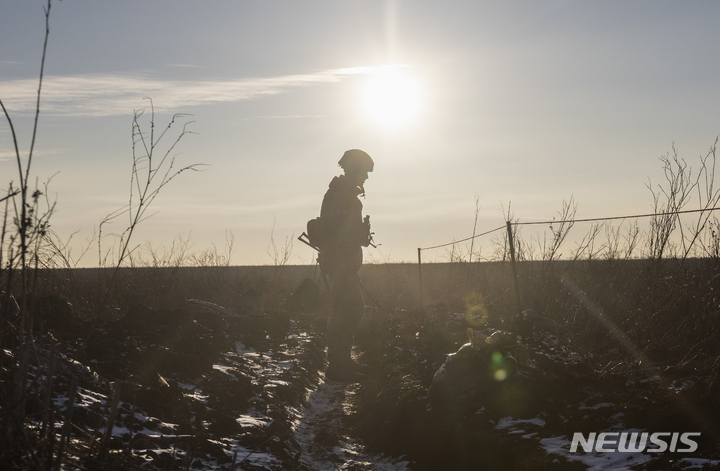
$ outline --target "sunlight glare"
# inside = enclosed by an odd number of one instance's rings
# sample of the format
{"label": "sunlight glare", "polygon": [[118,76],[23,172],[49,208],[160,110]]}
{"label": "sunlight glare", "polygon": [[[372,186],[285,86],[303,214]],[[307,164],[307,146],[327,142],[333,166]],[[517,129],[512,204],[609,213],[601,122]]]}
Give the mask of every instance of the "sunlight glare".
{"label": "sunlight glare", "polygon": [[366,90],[365,103],[368,114],[374,119],[384,126],[395,126],[407,123],[414,118],[418,110],[419,100],[417,84],[410,78],[394,70],[382,72],[372,79]]}

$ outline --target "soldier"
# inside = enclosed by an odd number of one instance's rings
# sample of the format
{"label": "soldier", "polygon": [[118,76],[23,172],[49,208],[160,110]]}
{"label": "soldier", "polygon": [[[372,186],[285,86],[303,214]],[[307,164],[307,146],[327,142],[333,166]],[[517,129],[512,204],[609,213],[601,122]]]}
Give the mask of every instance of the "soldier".
{"label": "soldier", "polygon": [[369,215],[362,219],[362,205],[358,196],[364,196],[363,184],[368,179],[368,173],[373,171],[374,163],[370,156],[361,150],[354,149],[346,151],[339,162],[345,174],[333,178],[323,199],[320,218],[324,241],[320,248],[319,261],[322,272],[329,276],[333,299],[333,303],[328,321],[326,334],[327,352],[329,365],[326,374],[327,379],[351,382],[362,380],[361,367],[351,359],[351,350],[354,333],[362,318],[364,311],[364,303],[357,273],[362,263],[362,246],[367,247],[371,242]]}

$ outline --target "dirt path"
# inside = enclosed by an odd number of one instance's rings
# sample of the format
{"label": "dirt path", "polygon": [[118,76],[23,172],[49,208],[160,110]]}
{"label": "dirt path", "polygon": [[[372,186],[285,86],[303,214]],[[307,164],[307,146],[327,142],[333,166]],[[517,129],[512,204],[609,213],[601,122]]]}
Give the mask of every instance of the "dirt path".
{"label": "dirt path", "polygon": [[393,462],[380,455],[371,455],[366,453],[363,445],[347,435],[345,421],[353,412],[353,399],[360,388],[360,384],[350,384],[331,381],[327,382],[321,381],[317,388],[308,395],[308,405],[295,430],[295,438],[304,450],[300,463],[310,469],[319,471],[334,470],[362,470],[401,471],[408,470],[408,462],[404,461]]}

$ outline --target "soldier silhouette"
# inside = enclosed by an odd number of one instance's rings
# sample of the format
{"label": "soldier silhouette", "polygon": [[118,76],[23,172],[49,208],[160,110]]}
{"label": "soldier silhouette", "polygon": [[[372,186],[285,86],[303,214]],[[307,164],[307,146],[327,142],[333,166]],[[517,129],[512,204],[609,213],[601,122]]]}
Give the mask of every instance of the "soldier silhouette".
{"label": "soldier silhouette", "polygon": [[368,173],[373,171],[374,163],[370,156],[362,150],[353,149],[346,151],[338,163],[345,173],[332,179],[322,202],[320,219],[323,241],[319,248],[319,262],[322,272],[329,277],[333,299],[333,303],[327,325],[326,336],[328,363],[326,378],[339,381],[356,382],[362,379],[361,367],[351,358],[351,350],[354,334],[361,321],[364,311],[364,303],[359,279],[357,274],[363,259],[362,246],[367,247],[371,242],[369,216],[362,218],[362,204],[358,196],[364,196],[364,183],[368,177]]}

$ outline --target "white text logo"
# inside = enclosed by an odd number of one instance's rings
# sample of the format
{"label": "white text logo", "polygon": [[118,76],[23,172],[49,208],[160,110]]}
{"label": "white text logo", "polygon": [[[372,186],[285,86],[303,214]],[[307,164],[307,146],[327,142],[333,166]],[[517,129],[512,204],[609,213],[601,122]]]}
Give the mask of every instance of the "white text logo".
{"label": "white text logo", "polygon": [[690,437],[701,436],[700,432],[675,433],[669,432],[657,432],[652,434],[645,432],[640,433],[616,432],[590,433],[587,438],[581,433],[575,432],[573,437],[570,451],[574,453],[578,451],[578,445],[586,452],[644,452],[695,452],[699,445]]}

